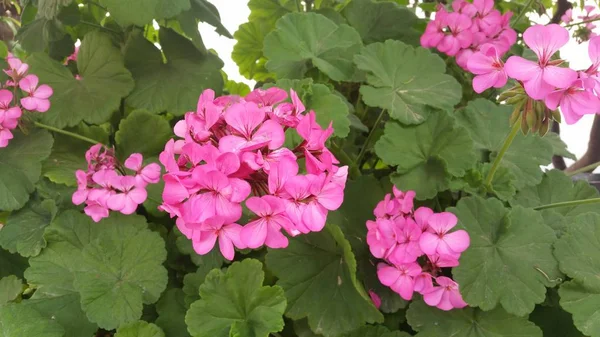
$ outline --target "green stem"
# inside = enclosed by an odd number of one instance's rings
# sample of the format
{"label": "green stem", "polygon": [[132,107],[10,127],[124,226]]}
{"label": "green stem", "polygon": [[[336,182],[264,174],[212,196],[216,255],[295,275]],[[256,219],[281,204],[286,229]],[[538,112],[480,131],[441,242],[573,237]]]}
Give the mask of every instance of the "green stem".
{"label": "green stem", "polygon": [[495,173],[499,167],[502,159],[509,148],[520,129],[521,123],[521,117],[514,123],[511,131],[506,138],[502,147],[494,161],[485,181],[485,186],[491,187],[493,178]]}
{"label": "green stem", "polygon": [[386,110],[382,109],[379,114],[373,126],[370,131],[366,140],[361,149],[355,162],[358,167],[360,167],[362,159],[366,153],[367,150],[378,127],[382,120]]}
{"label": "green stem", "polygon": [[590,171],[590,172],[600,166],[600,162],[596,162],[589,165],[583,167],[571,172],[567,172],[566,175],[569,176],[573,176],[578,174],[583,173]]}
{"label": "green stem", "polygon": [[84,21],[79,21],[80,23],[91,26],[92,27],[98,28],[102,30],[116,34],[120,34],[121,33],[117,31],[101,25],[95,23]]}
{"label": "green stem", "polygon": [[582,205],[589,204],[600,203],[600,198],[591,198],[593,199],[588,199],[571,201],[561,202],[543,205],[533,208],[535,210],[540,210],[554,208],[565,207]]}
{"label": "green stem", "polygon": [[362,174],[358,167],[355,165],[355,161],[353,161],[351,157],[339,146],[336,144],[332,142],[332,148],[334,151],[337,158],[344,164],[348,165],[349,169],[349,172],[351,176],[356,177],[363,175]]}
{"label": "green stem", "polygon": [[297,9],[298,12],[302,12],[301,1],[299,0],[295,0],[295,2]]}
{"label": "green stem", "polygon": [[584,24],[597,21],[600,20],[600,18],[593,18],[595,19],[590,19],[575,23],[573,23],[563,26],[566,28],[572,27],[575,26],[582,24]]}
{"label": "green stem", "polygon": [[71,132],[67,131],[47,125],[38,122],[34,122],[33,124],[38,127],[46,129],[50,131],[51,131],[65,135],[87,142],[95,145],[97,144],[101,144],[100,142],[90,138]]}
{"label": "green stem", "polygon": [[526,13],[529,9],[534,1],[535,0],[529,0],[525,5],[518,15],[514,20],[512,24],[513,26],[517,24],[525,15]]}

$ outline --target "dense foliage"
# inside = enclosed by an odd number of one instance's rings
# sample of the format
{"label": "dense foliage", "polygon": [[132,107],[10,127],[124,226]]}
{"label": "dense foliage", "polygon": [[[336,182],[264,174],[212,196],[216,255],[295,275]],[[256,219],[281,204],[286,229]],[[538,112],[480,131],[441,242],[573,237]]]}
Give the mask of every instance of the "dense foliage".
{"label": "dense foliage", "polygon": [[[585,6],[585,15],[575,19],[563,0],[554,6],[559,20],[545,26],[533,24],[526,13],[544,13],[554,7],[548,0],[422,2],[365,0],[249,0],[250,16],[232,35],[222,24],[218,11],[208,0],[25,0],[0,2],[16,15],[1,22],[15,29],[15,39],[1,45],[0,134],[0,337],[171,337],[405,337],[543,337],[600,337],[600,195],[595,188],[558,170],[541,170],[555,155],[574,157],[550,127],[555,122],[575,123],[585,114],[600,113],[600,39],[593,34],[594,6]],[[203,21],[224,37],[237,40],[232,56],[243,76],[257,82],[255,89],[228,79],[219,55],[205,46],[197,27]],[[592,67],[575,71],[559,58],[558,50],[571,38],[589,42]]]}

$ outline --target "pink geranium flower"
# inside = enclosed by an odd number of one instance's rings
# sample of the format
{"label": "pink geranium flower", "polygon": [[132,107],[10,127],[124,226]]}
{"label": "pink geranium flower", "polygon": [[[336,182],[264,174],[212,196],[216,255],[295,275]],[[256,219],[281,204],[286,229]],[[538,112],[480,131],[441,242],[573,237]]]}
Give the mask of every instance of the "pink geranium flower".
{"label": "pink geranium flower", "polygon": [[406,300],[411,300],[414,292],[414,278],[420,274],[422,270],[420,266],[416,263],[403,264],[391,266],[384,263],[379,263],[377,270],[378,278],[382,284],[388,286]]}
{"label": "pink geranium flower", "polygon": [[244,226],[241,232],[241,239],[247,247],[253,249],[261,247],[263,244],[271,248],[284,248],[288,246],[288,240],[281,232],[282,228],[289,233],[293,233],[294,226],[285,213],[285,204],[280,198],[268,195],[261,197],[251,197],[246,202],[246,206],[260,218],[250,222]]}
{"label": "pink geranium flower", "polygon": [[108,208],[115,211],[119,211],[124,214],[132,214],[136,211],[137,207],[145,201],[147,197],[147,193],[145,189],[136,185],[136,181],[135,177],[129,176],[120,176],[113,178],[111,184],[118,192],[110,196],[107,201]]}
{"label": "pink geranium flower", "polygon": [[368,230],[366,238],[370,250],[372,255],[377,258],[383,258],[388,255],[388,251],[394,246],[397,241],[397,235],[396,233],[397,229],[394,221],[386,219],[378,219],[375,221],[368,220],[366,224]]}
{"label": "pink geranium flower", "polygon": [[500,58],[494,45],[487,44],[482,46],[479,52],[473,54],[468,60],[467,65],[469,71],[476,75],[473,80],[473,87],[475,92],[480,93],[492,87],[500,88],[507,84],[508,77],[504,68],[504,64]]}
{"label": "pink geranium flower", "polygon": [[448,14],[443,6],[439,6],[434,20],[428,22],[424,33],[421,35],[420,40],[421,45],[425,48],[430,48],[437,47],[444,38],[446,34],[445,33],[445,28],[448,26],[444,18]]}
{"label": "pink geranium flower", "polygon": [[49,110],[50,106],[50,101],[47,99],[53,94],[53,90],[50,86],[43,84],[38,87],[38,77],[34,75],[28,75],[19,81],[19,86],[28,96],[21,98],[21,103],[24,108],[31,111],[45,112]]}
{"label": "pink geranium flower", "polygon": [[275,120],[281,124],[290,127],[296,127],[302,118],[302,113],[306,110],[304,105],[299,98],[296,92],[291,88],[290,93],[292,103],[282,103],[276,106],[270,114],[271,119]]}
{"label": "pink geranium flower", "polygon": [[566,29],[556,24],[545,25],[536,25],[529,28],[523,33],[523,38],[528,47],[534,51],[538,58],[537,62],[530,61],[518,56],[513,56],[508,59],[505,66],[506,71],[509,76],[523,82],[527,94],[532,98],[538,100],[542,99],[556,88],[564,89],[570,86],[577,77],[577,73],[573,70],[568,68],[563,68],[556,66],[556,62],[551,61],[552,55],[567,43],[569,39],[569,34]]}
{"label": "pink geranium flower", "polygon": [[192,235],[193,247],[197,253],[202,255],[206,254],[214,248],[218,238],[219,248],[223,256],[229,260],[233,260],[235,254],[235,250],[234,246],[240,249],[247,248],[240,237],[242,226],[234,223],[230,224],[224,224],[223,219],[217,216],[208,219],[196,230],[194,230]]}
{"label": "pink geranium flower", "polygon": [[158,183],[160,179],[161,169],[159,165],[155,163],[151,163],[144,167],[142,166],[143,162],[143,157],[140,153],[135,153],[130,155],[126,161],[124,162],[124,166],[129,169],[135,171],[136,175],[135,174],[136,184],[139,185],[146,185],[150,183]]}
{"label": "pink geranium flower", "polygon": [[565,23],[566,24],[570,23],[573,19],[572,14],[572,9],[568,9],[561,17],[561,21]]}
{"label": "pink geranium flower", "polygon": [[472,21],[467,15],[456,13],[450,13],[444,18],[448,28],[448,32],[437,46],[440,51],[450,56],[456,55],[460,49],[469,47],[472,43],[473,37],[472,31],[468,29],[471,27]]}
{"label": "pink geranium flower", "polygon": [[470,243],[470,239],[468,234],[465,230],[460,230],[449,233],[452,228],[456,226],[458,220],[454,214],[447,212],[440,213],[434,214],[428,218],[429,229],[420,236],[420,247],[423,252],[428,255],[440,254],[443,255],[455,255],[462,252],[467,249]]}
{"label": "pink geranium flower", "polygon": [[440,286],[435,286],[423,295],[424,300],[428,305],[433,306],[445,311],[455,308],[462,308],[467,306],[467,303],[463,299],[459,291],[457,283],[446,277],[440,276],[436,278],[436,283]]}
{"label": "pink geranium flower", "polygon": [[547,107],[552,110],[556,110],[559,106],[567,124],[573,124],[580,120],[585,114],[594,114],[600,111],[600,100],[594,95],[592,91],[595,86],[595,82],[591,79],[584,80],[578,79],[573,82],[568,88],[555,90],[546,96],[545,101]]}
{"label": "pink geranium flower", "polygon": [[401,264],[415,262],[422,253],[419,244],[419,240],[422,233],[421,228],[417,225],[415,221],[410,218],[402,219],[404,218],[397,218],[397,222],[402,220],[402,224],[398,226],[400,229],[396,231],[396,242],[395,246],[390,253],[389,260],[395,264]]}

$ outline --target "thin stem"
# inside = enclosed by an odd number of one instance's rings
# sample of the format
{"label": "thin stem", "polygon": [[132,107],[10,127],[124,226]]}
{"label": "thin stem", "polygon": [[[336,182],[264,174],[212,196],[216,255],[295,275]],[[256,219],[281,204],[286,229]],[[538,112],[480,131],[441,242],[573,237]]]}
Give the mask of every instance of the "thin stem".
{"label": "thin stem", "polygon": [[600,20],[600,18],[593,18],[595,19],[590,19],[575,23],[572,23],[564,26],[562,27],[567,28],[575,26],[582,24],[584,24],[597,21]]}
{"label": "thin stem", "polygon": [[371,129],[365,142],[359,153],[355,163],[359,168],[362,160],[367,150],[377,129],[381,121],[382,120],[386,110],[382,109],[379,114],[374,124]]}
{"label": "thin stem", "polygon": [[513,22],[512,24],[513,26],[517,24],[524,16],[534,1],[535,0],[529,0],[525,5]]}
{"label": "thin stem", "polygon": [[485,186],[491,187],[494,175],[497,170],[498,169],[502,159],[509,148],[520,129],[521,123],[521,117],[514,123],[511,131],[507,136],[502,147],[494,161],[485,181]]}
{"label": "thin stem", "polygon": [[336,144],[332,142],[333,147],[332,148],[334,151],[336,156],[339,157],[340,161],[345,164],[348,165],[349,169],[351,175],[355,177],[361,176],[362,174],[358,167],[356,166],[354,161],[352,159],[341,147]]}
{"label": "thin stem", "polygon": [[600,166],[600,162],[596,162],[589,165],[583,167],[571,172],[567,172],[566,175],[569,176],[573,176],[578,174],[583,173],[590,171],[592,171],[598,167]]}
{"label": "thin stem", "polygon": [[593,199],[588,199],[571,201],[561,202],[543,205],[533,208],[535,210],[540,210],[554,208],[565,207],[582,205],[589,204],[600,203],[600,198],[591,198]]}
{"label": "thin stem", "polygon": [[38,127],[42,128],[58,133],[65,135],[96,145],[97,144],[101,144],[101,142],[95,140],[78,134],[60,129],[47,125],[38,122],[34,122],[33,124]]}
{"label": "thin stem", "polygon": [[98,28],[115,34],[119,34],[121,33],[117,31],[101,25],[95,23],[84,21],[80,21],[80,23],[88,25],[92,27]]}
{"label": "thin stem", "polygon": [[295,2],[297,9],[298,12],[302,12],[301,1],[302,0],[295,0]]}

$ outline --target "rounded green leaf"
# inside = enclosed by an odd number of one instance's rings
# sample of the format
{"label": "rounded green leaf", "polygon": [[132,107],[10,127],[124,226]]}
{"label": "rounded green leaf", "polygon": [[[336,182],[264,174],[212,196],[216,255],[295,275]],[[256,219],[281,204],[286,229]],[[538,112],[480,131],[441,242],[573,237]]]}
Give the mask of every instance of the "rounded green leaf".
{"label": "rounded green leaf", "polygon": [[[468,103],[466,108],[458,110],[455,114],[457,122],[466,128],[472,139],[477,149],[491,151],[490,161],[493,161],[502,147],[505,139],[511,128],[508,121],[512,111],[508,106],[498,105],[483,99],[477,99]],[[543,173],[539,166],[550,164],[553,153],[553,146],[547,139],[534,134],[525,135],[518,133],[502,160],[500,166],[508,169],[514,177],[513,185],[518,190],[528,186],[536,185],[541,181]]]}
{"label": "rounded green leaf", "polygon": [[600,303],[600,291],[596,288],[589,288],[576,281],[569,281],[561,285],[559,290],[560,300],[560,304],[563,309],[573,315],[573,321],[576,327],[587,336],[596,337],[600,336],[600,306],[597,304]]}
{"label": "rounded green leaf", "polygon": [[21,304],[8,304],[0,307],[0,337],[64,337],[64,330],[58,323],[48,318],[43,317],[33,309]]}
{"label": "rounded green leaf", "polygon": [[266,258],[267,266],[279,279],[277,284],[284,289],[288,304],[286,315],[292,319],[296,320],[307,317],[311,331],[326,336],[337,336],[343,333],[351,331],[367,323],[382,322],[384,317],[374,306],[361,285],[356,280],[356,261],[351,249],[350,245],[339,228],[329,223],[323,231],[300,236],[291,239],[287,249],[269,250]]}
{"label": "rounded green leaf", "polygon": [[274,76],[265,68],[266,59],[263,54],[263,42],[266,35],[274,29],[274,25],[271,25],[264,21],[252,21],[240,25],[233,37],[238,41],[234,46],[231,56],[234,62],[238,65],[240,74],[247,78],[262,81]]}
{"label": "rounded green leaf", "polygon": [[115,337],[165,337],[164,333],[157,325],[143,321],[138,321],[133,323],[119,327],[116,332]]}
{"label": "rounded green leaf", "polygon": [[143,26],[149,23],[154,19],[172,18],[181,12],[190,9],[190,0],[129,0],[125,1],[119,0],[100,0],[100,3],[106,7],[110,13],[121,26],[127,26],[132,25]]}
{"label": "rounded green leaf", "polygon": [[529,316],[529,320],[531,321],[541,328],[544,334],[544,337],[585,337],[582,333],[578,331],[574,324],[572,315],[560,308],[557,303],[551,306],[547,305],[538,305],[534,311]]}
{"label": "rounded green leaf", "polygon": [[190,336],[187,330],[187,327],[185,323],[185,317],[187,309],[184,299],[185,295],[182,289],[176,288],[172,288],[163,293],[160,300],[156,303],[156,308],[158,315],[155,323],[164,331],[167,336],[188,337]]}
{"label": "rounded green leaf", "polygon": [[290,13],[278,20],[276,25],[276,29],[265,37],[263,51],[268,60],[266,64],[267,69],[275,73],[278,78],[300,78],[307,72],[309,62],[335,81],[350,81],[355,73],[355,67],[351,58],[359,51],[362,46],[361,38],[354,28],[343,24],[339,26],[325,16],[314,13]]}
{"label": "rounded green leaf", "polygon": [[426,199],[434,197],[438,192],[449,189],[449,178],[463,176],[467,170],[475,165],[476,156],[473,150],[473,143],[468,134],[462,127],[455,125],[453,118],[444,111],[436,111],[426,122],[415,126],[405,126],[392,120],[386,123],[384,133],[374,146],[377,154],[387,165],[397,165],[397,173],[392,176],[392,182],[402,190],[415,190],[418,199]]}
{"label": "rounded green leaf", "polygon": [[165,143],[170,139],[173,134],[172,130],[167,120],[162,117],[143,110],[135,110],[119,123],[119,129],[115,136],[118,153],[121,158],[126,158],[133,153],[140,153],[146,158],[153,156],[157,156],[164,148]]}
{"label": "rounded green leaf", "polygon": [[376,325],[378,326],[365,326],[346,334],[344,334],[340,337],[411,337],[408,333],[400,331],[389,331],[385,326]]}
{"label": "rounded green leaf", "polygon": [[231,336],[250,337],[268,337],[270,333],[281,331],[284,326],[283,315],[286,305],[286,300],[283,294],[283,290],[278,286],[263,286],[264,276],[262,265],[258,260],[246,259],[241,262],[234,262],[225,273],[219,270],[214,270],[208,274],[205,281],[200,287],[200,299],[192,304],[185,318],[190,334],[195,337],[227,337]]}
{"label": "rounded green leaf", "polygon": [[165,244],[160,235],[147,229],[147,226],[138,226],[139,223],[131,224],[128,217],[115,214],[102,223],[96,224],[99,228],[97,234],[91,237],[89,242],[83,246],[81,269],[76,272],[74,286],[81,296],[81,304],[89,319],[105,329],[113,329],[123,324],[133,322],[141,317],[143,304],[152,304],[158,300],[167,283],[167,271],[162,265],[166,258]]}
{"label": "rounded green leaf", "polygon": [[425,121],[429,113],[426,105],[441,109],[451,109],[461,100],[461,85],[451,76],[445,74],[445,63],[440,57],[423,48],[414,48],[399,41],[387,40],[386,42],[370,44],[353,58],[358,68],[367,72],[367,85],[362,85],[360,90],[363,100],[367,105],[387,109],[391,117],[405,124],[419,124]]}
{"label": "rounded green leaf", "polygon": [[491,310],[500,305],[508,312],[522,317],[534,310],[535,304],[544,302],[547,286],[553,286],[555,281],[560,275],[556,261],[552,253],[552,245],[556,239],[554,231],[546,225],[538,212],[518,206],[510,210],[505,208],[500,200],[472,197],[461,199],[455,208],[448,209],[460,219],[457,228],[466,230],[470,234],[471,243],[469,248],[461,255],[460,266],[453,268],[453,275],[460,286],[460,290],[466,302],[473,306],[477,306],[484,310]]}
{"label": "rounded green leaf", "polygon": [[8,276],[0,279],[0,306],[1,306],[16,299],[23,291],[23,285],[20,279],[13,275]]}
{"label": "rounded green leaf", "polygon": [[511,315],[499,308],[489,311],[484,311],[474,308],[454,309],[450,311],[443,311],[427,305],[421,301],[416,301],[411,304],[407,313],[407,318],[408,322],[414,330],[418,331],[417,337],[440,337],[444,336],[461,337],[542,337],[542,332],[536,325],[524,318]]}
{"label": "rounded green leaf", "polygon": [[[168,28],[161,28],[159,34],[162,51],[157,48],[140,33],[133,35],[127,45],[125,55],[127,68],[131,71],[135,80],[135,88],[127,98],[127,103],[136,109],[145,109],[153,113],[158,113],[166,111],[176,115],[182,115],[189,111],[195,111],[199,97],[203,90],[209,88],[215,90],[218,96],[223,86],[223,81],[220,70],[223,66],[222,62],[215,54],[211,53],[204,55],[187,39]],[[163,60],[163,52],[166,59],[166,64]]]}
{"label": "rounded green leaf", "polygon": [[19,132],[14,132],[14,138],[10,142],[8,147],[0,149],[0,211],[10,211],[18,209],[24,206],[29,199],[29,195],[34,189],[34,185],[40,178],[42,165],[41,162],[49,156],[53,142],[52,136],[47,132],[43,130],[33,130],[27,136]]}
{"label": "rounded green leaf", "polygon": [[400,40],[404,40],[408,39],[413,40],[418,36],[417,32],[410,27],[417,22],[417,16],[410,10],[392,2],[386,1],[381,2],[372,0],[352,0],[344,9],[343,14],[347,19],[349,24],[357,30],[365,43],[382,42],[389,39]]}
{"label": "rounded green leaf", "polygon": [[0,247],[0,277],[6,277],[4,276],[14,275],[18,277],[22,277],[24,271],[27,267],[27,259],[17,254],[12,254],[5,250]]}
{"label": "rounded green leaf", "polygon": [[53,200],[40,200],[36,198],[27,203],[25,207],[13,213],[9,216],[5,225],[0,232],[0,246],[12,253],[18,252],[21,255],[26,257],[35,256],[39,254],[42,248],[46,247],[46,241],[44,237],[45,228],[50,224],[57,212],[57,207]]}
{"label": "rounded green leaf", "polygon": [[40,53],[34,54],[26,60],[31,68],[31,72],[39,76],[41,83],[49,85],[53,88],[54,94],[50,99],[51,105],[50,110],[42,115],[42,122],[56,127],[75,126],[83,120],[88,123],[99,124],[107,121],[113,112],[119,108],[122,97],[126,96],[133,88],[134,83],[129,71],[124,68],[121,52],[113,44],[110,36],[96,31],[87,34],[83,39],[78,57],[77,66],[81,80],[76,79],[68,68],[44,54]]}

